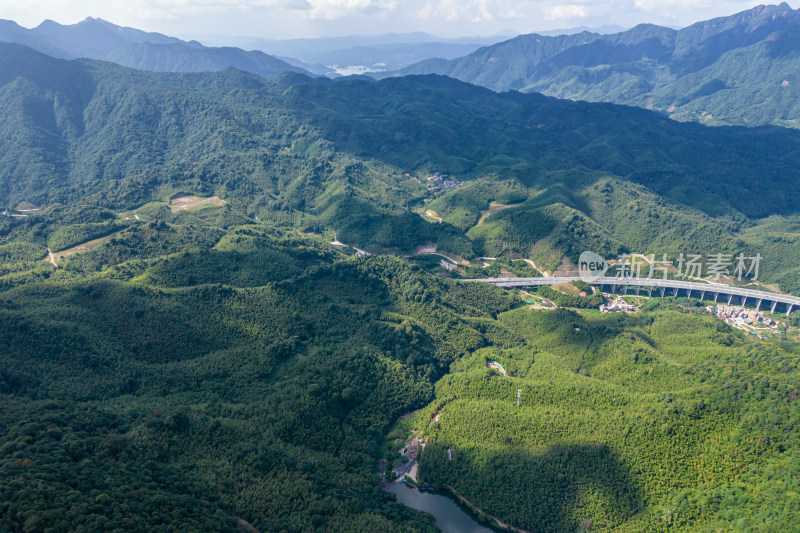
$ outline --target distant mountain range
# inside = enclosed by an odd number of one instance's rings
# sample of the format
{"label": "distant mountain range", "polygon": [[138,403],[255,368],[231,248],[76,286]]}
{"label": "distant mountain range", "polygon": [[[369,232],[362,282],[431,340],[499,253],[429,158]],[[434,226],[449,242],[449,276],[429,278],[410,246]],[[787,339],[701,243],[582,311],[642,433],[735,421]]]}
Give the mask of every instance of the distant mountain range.
{"label": "distant mountain range", "polygon": [[[287,71],[326,75],[331,77],[374,71],[397,70],[430,58],[453,59],[467,55],[482,47],[507,40],[517,34],[507,32],[491,36],[447,38],[420,32],[382,34],[375,36],[355,36],[307,38],[279,40],[244,37],[206,35],[189,37],[185,40],[161,34],[116,25],[104,20],[90,17],[77,24],[63,25],[48,19],[35,28],[27,29],[10,20],[0,20],[0,41],[23,44],[43,53],[63,59],[87,58],[111,61],[127,67],[158,72],[192,72],[217,71],[230,67],[265,76]],[[599,33],[622,30],[617,26],[591,29]],[[554,31],[567,34],[585,31],[586,27]]]}
{"label": "distant mountain range", "polygon": [[[497,34],[486,36],[447,38],[423,32],[390,33],[373,36],[363,36],[359,35],[336,37],[302,38],[281,40],[246,37],[211,35],[191,35],[190,38],[215,46],[237,46],[247,50],[255,49],[280,57],[290,63],[300,66],[318,74],[331,74],[333,70],[329,67],[334,65],[340,67],[360,65],[383,70],[395,70],[429,58],[454,59],[471,53],[481,47],[508,40],[520,33],[512,30],[506,30]],[[542,32],[543,35],[560,35],[591,31],[602,34],[618,32],[626,28],[614,25],[593,28],[581,27]]]}
{"label": "distant mountain range", "polygon": [[353,35],[348,36],[288,39],[282,40],[237,36],[209,35],[192,35],[187,37],[214,46],[235,46],[248,50],[260,50],[318,74],[335,76],[338,71],[334,67],[361,66],[383,70],[399,69],[423,60],[433,58],[452,59],[466,55],[481,47],[509,39],[519,33],[504,33],[491,36],[473,37],[445,38],[422,32],[390,33],[372,36]]}
{"label": "distant mountain range", "polygon": [[64,25],[48,20],[33,29],[26,29],[9,20],[0,20],[0,41],[22,44],[54,57],[66,59],[87,58],[111,61],[121,65],[142,70],[161,72],[189,72],[216,71],[232,67],[263,76],[268,76],[286,71],[310,73],[304,69],[259,51],[248,51],[231,47],[210,48],[195,41],[189,42],[157,33],[151,33],[132,28],[121,27],[98,18],[88,18],[79,23],[71,25]]}
{"label": "distant mountain range", "polygon": [[537,34],[524,35],[480,49],[464,57],[452,60],[431,59],[397,71],[392,75],[421,74],[442,74],[499,91],[518,90],[577,100],[613,102],[661,111],[678,120],[695,120],[711,125],[751,125],[773,124],[800,128],[800,12],[783,3],[777,6],[760,6],[732,16],[703,21],[679,30],[644,23],[627,31],[608,35],[585,32],[554,37]]}

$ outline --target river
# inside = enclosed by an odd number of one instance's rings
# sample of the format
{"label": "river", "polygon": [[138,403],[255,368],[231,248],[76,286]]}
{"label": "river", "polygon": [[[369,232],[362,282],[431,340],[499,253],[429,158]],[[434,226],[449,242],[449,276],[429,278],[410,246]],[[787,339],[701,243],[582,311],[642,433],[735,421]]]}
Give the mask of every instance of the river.
{"label": "river", "polygon": [[452,499],[446,496],[425,491],[420,491],[403,483],[398,483],[387,490],[397,495],[398,502],[415,509],[429,513],[435,517],[436,524],[443,533],[494,533],[494,530],[481,525],[476,521]]}

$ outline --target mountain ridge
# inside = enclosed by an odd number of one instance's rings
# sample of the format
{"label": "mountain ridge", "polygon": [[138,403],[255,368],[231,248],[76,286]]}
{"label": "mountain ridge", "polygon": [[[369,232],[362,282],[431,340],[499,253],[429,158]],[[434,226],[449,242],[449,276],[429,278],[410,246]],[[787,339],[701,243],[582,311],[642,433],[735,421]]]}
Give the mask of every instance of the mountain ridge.
{"label": "mountain ridge", "polygon": [[196,41],[185,41],[158,33],[119,26],[99,18],[88,17],[77,24],[63,25],[47,19],[34,28],[26,29],[12,21],[0,20],[0,40],[25,45],[51,56],[66,59],[84,58],[111,61],[127,67],[159,72],[188,72],[217,71],[232,66],[263,76],[268,76],[288,71],[310,74],[307,70],[259,51],[246,51],[232,47],[215,48],[204,46]]}
{"label": "mountain ridge", "polygon": [[470,55],[454,60],[428,60],[395,72],[375,76],[438,73],[500,91],[518,90],[577,100],[613,102],[661,111],[679,120],[695,120],[711,125],[750,125],[771,124],[798,127],[800,108],[792,103],[797,98],[800,56],[796,46],[800,32],[800,12],[783,3],[776,6],[760,6],[731,16],[702,21],[679,30],[643,23],[625,32],[608,35],[585,33],[556,37],[528,34],[480,49]]}

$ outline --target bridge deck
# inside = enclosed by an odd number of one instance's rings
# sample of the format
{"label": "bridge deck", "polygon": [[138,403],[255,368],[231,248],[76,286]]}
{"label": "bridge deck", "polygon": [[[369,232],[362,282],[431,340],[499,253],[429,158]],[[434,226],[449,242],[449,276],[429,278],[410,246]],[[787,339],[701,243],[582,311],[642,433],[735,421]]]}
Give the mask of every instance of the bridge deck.
{"label": "bridge deck", "polygon": [[[638,287],[660,289],[672,289],[738,296],[746,299],[782,303],[788,305],[789,313],[794,306],[800,307],[800,297],[784,295],[769,292],[717,284],[646,278],[630,278],[602,277],[589,282],[590,285],[601,286]],[[463,280],[473,282],[486,282],[503,287],[527,287],[557,284],[580,280],[583,278],[577,277],[548,277],[526,278],[492,278]]]}

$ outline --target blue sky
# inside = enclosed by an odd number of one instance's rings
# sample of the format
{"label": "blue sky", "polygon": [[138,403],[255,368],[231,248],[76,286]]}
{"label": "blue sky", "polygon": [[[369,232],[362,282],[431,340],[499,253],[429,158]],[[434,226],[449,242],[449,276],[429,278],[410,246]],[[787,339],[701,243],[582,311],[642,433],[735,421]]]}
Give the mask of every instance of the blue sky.
{"label": "blue sky", "polygon": [[570,0],[562,2],[547,0],[25,0],[0,0],[0,18],[11,19],[27,27],[38,25],[45,17],[63,23],[73,23],[90,16],[103,18],[115,23],[173,35],[208,34],[282,38],[421,31],[444,36],[490,35],[510,29],[520,33],[571,27],[610,24],[629,26],[644,22],[683,27],[696,21],[736,13],[764,2],[739,0]]}

